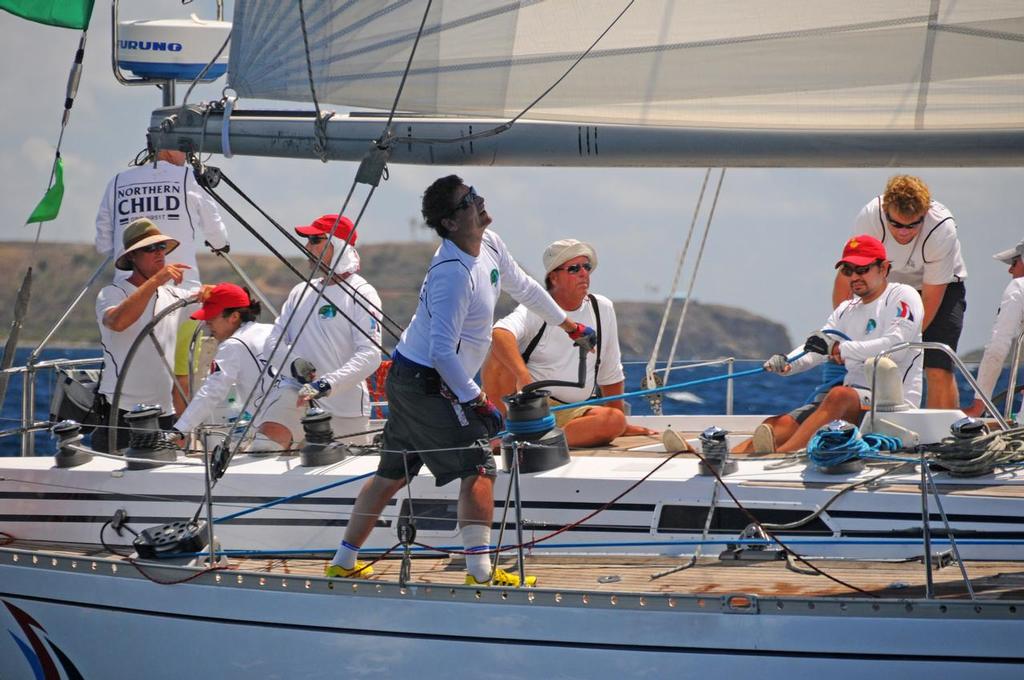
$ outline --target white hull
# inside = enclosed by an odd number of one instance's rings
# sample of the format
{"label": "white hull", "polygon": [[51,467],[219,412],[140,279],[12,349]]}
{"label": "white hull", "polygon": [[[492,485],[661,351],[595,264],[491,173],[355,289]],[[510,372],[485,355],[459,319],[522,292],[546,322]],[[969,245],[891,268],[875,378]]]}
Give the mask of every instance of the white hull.
{"label": "white hull", "polygon": [[[4,459],[0,467],[0,530],[22,540],[100,544],[100,528],[120,509],[127,511],[128,523],[135,531],[192,517],[201,503],[204,486],[202,467],[168,466],[154,470],[128,471],[120,461],[100,458],[77,468],[57,469],[49,458]],[[354,481],[214,525],[223,549],[231,551],[334,552],[365,474],[372,474],[378,460],[373,456],[350,458],[331,466],[302,468],[297,457],[256,459],[239,455],[215,488],[213,517],[220,518],[332,483]],[[638,487],[583,524],[540,543],[533,550],[597,554],[692,554],[699,543],[716,480],[700,474],[696,457],[684,454],[670,461]],[[797,553],[809,556],[898,559],[921,556],[921,503],[918,472],[908,471],[847,493],[803,529],[778,533]],[[538,539],[595,511],[663,463],[664,456],[625,454],[574,457],[568,465],[545,472],[521,476],[526,540]],[[935,473],[944,509],[965,559],[1024,560],[1024,478],[1015,470],[976,478],[957,478]],[[740,459],[738,471],[724,478],[734,495],[763,522],[789,523],[820,509],[843,485],[878,474],[874,467],[857,474],[825,475],[800,465],[771,470],[775,459]],[[457,483],[438,488],[425,470],[410,487],[420,543],[440,547],[460,545],[454,517]],[[703,554],[721,552],[751,521],[720,488],[715,516]],[[409,501],[404,490],[387,509],[365,547],[369,551],[388,549],[397,543],[396,526]],[[930,501],[933,551],[948,551],[949,543],[935,501]],[[496,481],[494,522],[499,526],[511,476],[502,472]],[[126,545],[132,537],[126,531],[121,538],[108,529],[103,536],[109,545]],[[504,543],[514,543],[512,509]],[[675,417],[676,425],[694,425],[684,417]]]}
{"label": "white hull", "polygon": [[[904,678],[912,674],[932,678],[1020,678],[1022,660],[1019,643],[1022,603],[946,601],[763,598],[746,607],[729,607],[729,597],[591,593],[576,591],[477,589],[455,586],[399,586],[393,583],[334,581],[315,578],[235,572],[208,572],[187,583],[173,586],[154,584],[125,563],[80,559],[0,549],[0,623],[10,634],[0,636],[0,677],[34,678],[29,655],[19,647],[19,640],[30,649],[32,640],[11,605],[35,621],[28,627],[62,677],[73,677],[69,664],[83,677],[206,677],[233,678],[362,677],[408,673],[420,678],[461,677],[477,668],[501,678],[568,678],[707,677],[709,673],[750,673],[765,678],[798,677],[811,673],[827,673],[829,678]],[[150,574],[170,580],[190,575],[178,569],[156,568]]]}

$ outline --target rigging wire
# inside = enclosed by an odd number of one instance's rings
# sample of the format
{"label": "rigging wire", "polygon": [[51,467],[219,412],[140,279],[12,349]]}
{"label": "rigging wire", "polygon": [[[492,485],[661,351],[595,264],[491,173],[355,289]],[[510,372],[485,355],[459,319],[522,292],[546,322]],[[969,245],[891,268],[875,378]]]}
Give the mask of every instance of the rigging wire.
{"label": "rigging wire", "polygon": [[704,176],[687,235],[682,251],[679,256],[670,289],[666,299],[666,303],[653,349],[649,360],[646,366],[645,371],[647,381],[646,386],[655,386],[655,380],[654,371],[661,344],[664,336],[680,278],[692,239],[712,168],[708,167]]}
{"label": "rigging wire", "polygon": [[707,219],[704,231],[692,272],[680,317],[678,321],[672,345],[670,350],[664,375],[665,383],[669,380],[670,370],[686,316],[692,299],[692,294],[701,262],[722,186],[726,169],[722,167],[718,180],[715,193]]}

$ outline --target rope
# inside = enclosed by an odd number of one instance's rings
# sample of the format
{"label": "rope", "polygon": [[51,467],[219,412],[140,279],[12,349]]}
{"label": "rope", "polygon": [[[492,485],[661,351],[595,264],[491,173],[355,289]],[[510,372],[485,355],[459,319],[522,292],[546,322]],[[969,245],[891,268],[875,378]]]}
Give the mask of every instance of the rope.
{"label": "rope", "polygon": [[321,111],[316,92],[307,31],[303,0],[299,0],[298,4],[300,17],[300,24],[303,40],[304,52],[307,68],[307,73],[311,96],[316,112],[316,118],[314,122],[314,135],[316,140],[313,145],[313,149],[323,164],[328,162],[327,147],[328,140],[326,128],[327,121],[335,114],[329,111],[325,114]]}
{"label": "rope", "polygon": [[995,467],[1005,467],[1024,463],[1024,428],[1018,428],[986,434],[967,440],[951,436],[944,439],[938,444],[929,446],[928,450],[938,466],[948,471],[950,475],[964,477],[979,476],[993,472]]}
{"label": "rope", "polygon": [[819,469],[827,469],[861,458],[866,454],[881,451],[894,451],[902,448],[902,441],[898,438],[880,434],[870,433],[862,436],[858,427],[852,424],[849,428],[819,430],[808,443],[807,450],[808,460]]}

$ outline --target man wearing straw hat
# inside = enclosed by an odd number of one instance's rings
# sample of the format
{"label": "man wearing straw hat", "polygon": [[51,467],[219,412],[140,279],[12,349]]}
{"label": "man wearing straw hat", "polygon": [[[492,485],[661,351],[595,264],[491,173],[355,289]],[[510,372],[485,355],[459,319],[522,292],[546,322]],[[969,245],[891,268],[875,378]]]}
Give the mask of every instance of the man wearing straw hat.
{"label": "man wearing straw hat", "polygon": [[[166,256],[180,246],[177,240],[160,232],[153,222],[141,217],[128,225],[123,234],[123,247],[115,262],[116,269],[130,273],[126,279],[117,280],[101,289],[96,300],[96,310],[104,356],[104,363],[99,391],[108,401],[112,399],[116,385],[131,347],[143,329],[156,315],[180,300],[192,298],[199,292],[198,288],[178,288],[190,267],[184,263],[166,263]],[[176,334],[180,321],[180,311],[163,318],[153,329],[151,342],[143,342],[136,351],[123,382],[119,405],[121,414],[138,404],[155,404],[163,407],[165,415],[160,419],[161,428],[168,429],[173,424],[172,373],[170,363],[173,359]],[[93,437],[93,446],[99,450],[106,450],[108,436],[106,428],[98,428]],[[122,419],[118,418],[120,428],[117,437],[117,449],[128,446],[128,434]]]}
{"label": "man wearing straw hat", "polygon": [[[608,298],[590,293],[590,278],[597,265],[597,253],[591,244],[572,239],[561,239],[550,244],[544,251],[545,287],[556,303],[574,319],[596,330],[596,350],[586,355],[586,381],[582,387],[549,386],[553,405],[586,401],[597,391],[604,397],[623,394],[624,380],[614,306]],[[496,322],[492,332],[492,350],[481,372],[485,392],[502,396],[516,392],[529,383],[543,380],[578,381],[579,347],[564,333],[553,332],[539,315],[520,305],[512,313]],[[593,406],[583,405],[554,412],[556,424],[564,430],[570,447],[602,446],[625,434],[652,434],[648,429],[627,424],[623,404],[621,400]]]}

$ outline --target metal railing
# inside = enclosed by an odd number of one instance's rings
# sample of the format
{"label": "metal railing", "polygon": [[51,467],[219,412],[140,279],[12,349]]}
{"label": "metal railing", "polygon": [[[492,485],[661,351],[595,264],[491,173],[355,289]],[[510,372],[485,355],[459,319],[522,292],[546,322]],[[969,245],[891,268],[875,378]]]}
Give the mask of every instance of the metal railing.
{"label": "metal railing", "polygon": [[[683,369],[689,369],[720,365],[725,364],[727,367],[727,373],[730,377],[726,380],[726,411],[725,415],[733,415],[734,399],[734,380],[732,377],[737,359],[731,356],[729,357],[712,360],[695,360],[695,363],[675,363],[670,366],[655,369],[653,373],[663,373]],[[623,362],[626,363],[645,363],[643,362]]]}
{"label": "metal railing", "polygon": [[1010,429],[1008,423],[999,413],[989,397],[983,394],[974,377],[963,362],[947,344],[935,342],[904,342],[895,345],[877,355],[872,366],[871,383],[870,422],[874,422],[876,415],[876,388],[878,360],[901,351],[913,349],[929,349],[939,351],[946,354],[974,390],[977,398],[981,399],[985,406],[992,414],[1002,430]]}

